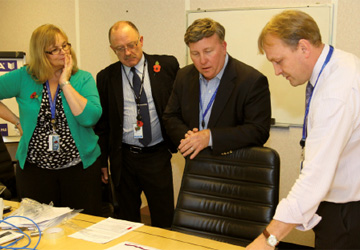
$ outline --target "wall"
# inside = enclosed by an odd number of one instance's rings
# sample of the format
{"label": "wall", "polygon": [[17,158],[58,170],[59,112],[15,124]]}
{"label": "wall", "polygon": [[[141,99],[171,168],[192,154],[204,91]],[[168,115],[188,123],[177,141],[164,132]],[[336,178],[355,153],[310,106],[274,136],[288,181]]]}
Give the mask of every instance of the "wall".
{"label": "wall", "polygon": [[[223,9],[212,11],[209,10],[205,11],[199,10],[188,12],[188,25],[198,18],[202,18],[209,17],[221,23],[226,30],[227,51],[233,57],[248,64],[267,76],[271,97],[272,117],[279,123],[294,124],[298,125],[303,123],[304,116],[305,100],[304,95],[306,84],[295,88],[283,77],[274,75],[274,66],[268,61],[266,57],[258,52],[258,46],[257,41],[260,33],[266,23],[275,15],[286,9],[294,9],[294,7],[270,8],[253,8]],[[331,44],[333,35],[333,22],[332,18],[333,14],[333,9],[331,5],[327,4],[316,5],[296,7],[296,9],[306,12],[314,18],[321,32],[322,42]],[[189,63],[192,63],[189,54],[187,57]]]}
{"label": "wall", "polygon": [[[30,37],[33,30],[40,25],[46,23],[51,23],[61,26],[66,32],[78,55],[81,68],[90,72],[95,76],[99,70],[116,61],[116,58],[110,50],[107,35],[109,28],[115,21],[125,19],[133,21],[138,27],[144,38],[144,50],[149,53],[172,54],[178,58],[181,66],[185,65],[186,46],[183,41],[186,25],[186,10],[237,8],[249,7],[302,6],[306,5],[334,3],[336,16],[334,45],[338,48],[352,52],[360,57],[360,32],[354,32],[353,27],[360,27],[360,18],[358,14],[360,7],[360,1],[356,0],[245,0],[238,1],[230,0],[219,0],[215,1],[203,0],[136,0],[132,1],[120,0],[31,0],[0,0],[0,25],[1,29],[0,44],[1,51],[21,50],[27,52]],[[266,145],[275,148],[281,155],[281,167],[280,198],[285,197],[297,177],[299,170],[300,149],[298,142],[301,136],[301,129],[297,127],[286,127],[282,128],[272,128],[270,138]],[[183,169],[184,161],[180,155],[176,154],[173,158],[174,184],[176,196],[179,188]],[[307,233],[301,233],[294,231],[286,239],[293,242],[311,245],[313,241],[313,235],[311,231]]]}

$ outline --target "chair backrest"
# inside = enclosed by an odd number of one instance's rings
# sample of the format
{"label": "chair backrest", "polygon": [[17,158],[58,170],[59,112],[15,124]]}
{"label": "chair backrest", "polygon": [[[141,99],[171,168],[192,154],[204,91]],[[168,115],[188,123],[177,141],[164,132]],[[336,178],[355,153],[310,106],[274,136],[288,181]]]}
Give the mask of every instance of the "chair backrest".
{"label": "chair backrest", "polygon": [[260,234],[273,217],[279,198],[279,181],[280,161],[278,153],[274,149],[263,147],[250,147],[237,150],[228,155],[222,156],[212,156],[210,150],[205,150],[192,160],[187,159],[172,226],[172,230],[244,246],[248,244]]}

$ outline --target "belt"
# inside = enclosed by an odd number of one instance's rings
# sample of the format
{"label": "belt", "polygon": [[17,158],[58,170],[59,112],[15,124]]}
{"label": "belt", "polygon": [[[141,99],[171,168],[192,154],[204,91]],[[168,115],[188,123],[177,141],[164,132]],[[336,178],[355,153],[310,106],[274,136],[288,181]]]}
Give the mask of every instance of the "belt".
{"label": "belt", "polygon": [[164,141],[155,145],[147,147],[142,147],[133,145],[125,144],[127,143],[122,143],[122,148],[125,149],[129,150],[130,152],[135,154],[144,153],[152,153],[156,151],[160,148],[166,145]]}

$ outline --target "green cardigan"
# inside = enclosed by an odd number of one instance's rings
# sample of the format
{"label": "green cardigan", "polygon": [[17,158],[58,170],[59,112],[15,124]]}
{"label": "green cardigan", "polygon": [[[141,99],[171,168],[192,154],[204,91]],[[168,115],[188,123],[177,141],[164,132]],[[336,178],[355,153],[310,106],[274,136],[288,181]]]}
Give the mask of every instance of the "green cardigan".
{"label": "green cardigan", "polygon": [[[87,103],[82,113],[78,116],[74,116],[71,111],[68,103],[62,91],[61,94],[63,102],[63,107],[68,123],[72,135],[80,155],[84,169],[92,165],[100,154],[100,149],[97,143],[98,137],[94,132],[92,128],[97,122],[101,116],[102,110],[94,78],[89,72],[79,70],[76,74],[72,75],[70,80],[71,84],[81,95],[87,99]],[[20,122],[23,130],[23,133],[17,150],[16,157],[19,161],[21,168],[24,168],[25,161],[27,156],[28,148],[29,143],[36,126],[42,98],[43,85],[35,82],[29,74],[26,66],[0,76],[0,100],[15,97],[19,107]],[[37,95],[37,97],[31,98],[32,95]]]}

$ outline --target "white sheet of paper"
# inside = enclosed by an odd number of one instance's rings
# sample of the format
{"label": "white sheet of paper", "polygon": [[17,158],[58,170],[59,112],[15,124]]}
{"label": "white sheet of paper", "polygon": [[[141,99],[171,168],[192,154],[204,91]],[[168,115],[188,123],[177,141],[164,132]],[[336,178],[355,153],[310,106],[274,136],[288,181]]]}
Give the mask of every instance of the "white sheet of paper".
{"label": "white sheet of paper", "polygon": [[146,246],[131,242],[126,241],[106,249],[107,250],[160,250],[158,249]]}
{"label": "white sheet of paper", "polygon": [[119,237],[127,233],[144,225],[145,224],[111,218],[108,218],[104,220],[89,227],[79,231],[69,236],[73,238],[81,239],[97,243],[106,243]]}

